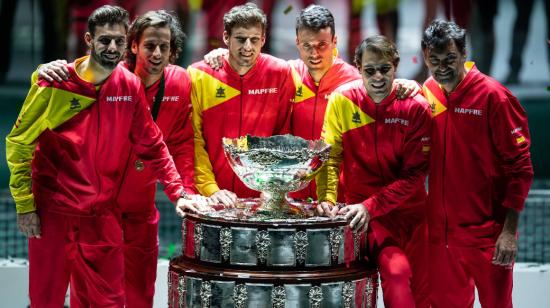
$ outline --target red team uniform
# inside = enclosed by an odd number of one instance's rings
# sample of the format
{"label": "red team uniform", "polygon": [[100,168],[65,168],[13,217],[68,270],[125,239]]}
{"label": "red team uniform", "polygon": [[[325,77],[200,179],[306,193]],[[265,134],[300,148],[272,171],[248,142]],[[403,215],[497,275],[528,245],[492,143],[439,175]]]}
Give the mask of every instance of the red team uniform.
{"label": "red team uniform", "polygon": [[[348,82],[361,79],[359,72],[354,66],[348,64],[340,58],[335,58],[332,66],[326,73],[318,84],[314,81],[309,72],[307,67],[302,60],[292,60],[288,62],[294,67],[296,91],[293,107],[291,122],[291,134],[310,140],[316,140],[321,138],[321,133],[325,112],[330,94],[338,87]],[[291,197],[301,200],[307,200],[308,198],[317,199],[315,180],[310,183],[305,189],[290,194]],[[339,192],[343,193],[343,179],[340,181]]]}
{"label": "red team uniform", "polygon": [[[127,148],[123,153],[130,153],[125,159],[123,179],[117,199],[117,203],[122,213],[122,226],[124,234],[125,280],[126,304],[130,307],[149,307],[153,306],[154,287],[156,278],[158,257],[158,231],[159,213],[155,206],[156,184],[156,178],[151,164],[141,162],[135,152],[131,150],[131,145],[128,141]],[[173,65],[168,65],[164,70],[164,82],[163,95],[156,123],[163,134],[163,138],[173,159],[187,193],[192,194],[196,193],[194,187],[194,157],[193,130],[191,120],[191,104],[190,99],[191,85],[189,76],[183,68]],[[160,78],[156,83],[145,89],[145,93],[149,108],[152,110],[161,82]]]}
{"label": "red team uniform", "polygon": [[378,263],[384,294],[384,302],[387,307],[416,307],[427,307],[427,275],[425,267],[425,210],[426,194],[424,182],[428,166],[430,119],[429,106],[422,96],[397,100],[394,89],[384,100],[376,105],[368,95],[360,79],[338,88],[330,98],[326,113],[323,135],[325,139],[332,147],[326,171],[318,176],[318,192],[322,197],[320,201],[336,202],[336,186],[341,161],[343,164],[343,177],[346,184],[344,197],[346,204],[362,203],[367,209],[371,217],[367,233],[370,256]]}
{"label": "red team uniform", "polygon": [[237,74],[225,58],[222,69],[215,70],[202,61],[194,64],[188,68],[192,83],[193,122],[195,134],[195,179],[197,187],[200,193],[206,196],[211,195],[220,189],[225,189],[233,192],[240,198],[259,197],[259,192],[247,188],[232,170],[225,157],[222,145],[222,137],[235,138],[249,134],[255,136],[270,136],[289,132],[292,99],[294,98],[295,90],[290,66],[284,61],[265,54],[260,54],[254,66],[243,77]]}
{"label": "red team uniform", "polygon": [[471,62],[466,62],[467,75],[448,97],[433,78],[428,79],[424,86],[424,92],[431,106],[433,118],[432,145],[429,180],[428,219],[430,242],[431,286],[433,307],[468,307],[474,304],[474,284],[478,290],[480,303],[485,307],[512,307],[511,297],[513,268],[491,264],[496,242],[501,232],[508,209],[522,211],[533,177],[533,170],[529,154],[530,140],[526,113],[512,93],[493,79],[481,73]]}
{"label": "red team uniform", "polygon": [[68,81],[51,83],[41,80],[31,88],[15,126],[7,139],[7,158],[12,174],[10,185],[19,214],[36,210],[41,220],[41,238],[29,238],[29,291],[32,307],[62,307],[70,278],[71,281],[71,306],[120,307],[124,305],[124,265],[122,247],[123,238],[120,223],[120,209],[115,203],[126,158],[127,140],[131,140],[134,152],[142,159],[148,162],[164,186],[164,190],[172,201],[177,200],[183,189],[181,182],[165,145],[160,131],[154,123],[146,107],[141,81],[133,74],[119,65],[99,89],[78,77],[74,67],[86,59],[82,58],[67,66],[70,76]]}

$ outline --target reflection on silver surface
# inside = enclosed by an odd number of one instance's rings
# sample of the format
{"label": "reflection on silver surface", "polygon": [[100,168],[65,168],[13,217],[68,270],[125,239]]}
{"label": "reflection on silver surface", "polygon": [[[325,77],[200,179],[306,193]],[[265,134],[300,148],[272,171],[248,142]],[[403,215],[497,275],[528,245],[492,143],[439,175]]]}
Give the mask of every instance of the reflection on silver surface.
{"label": "reflection on silver surface", "polygon": [[296,262],[295,256],[294,245],[290,245],[293,243],[294,235],[296,231],[295,229],[268,229],[270,244],[271,251],[267,258],[267,265],[272,266],[295,266]]}
{"label": "reflection on silver surface", "polygon": [[294,308],[309,307],[309,300],[308,293],[311,288],[311,284],[298,284],[292,285],[288,284],[290,285],[285,285],[285,293],[286,297],[285,308]]}
{"label": "reflection on silver surface", "polygon": [[190,277],[186,277],[186,291],[187,289],[186,298],[186,303],[187,307],[201,307],[201,284],[202,280],[199,278]]}
{"label": "reflection on silver surface", "polygon": [[330,229],[310,229],[306,230],[308,243],[315,243],[315,245],[308,245],[307,247],[306,266],[326,266],[330,265],[330,261],[331,259],[329,238]]}
{"label": "reflection on silver surface", "polygon": [[182,247],[182,254],[185,255],[185,244],[187,236],[187,219],[183,218],[182,223],[182,237],[184,245],[183,243]]}
{"label": "reflection on silver surface", "polygon": [[211,303],[211,307],[230,308],[235,307],[233,295],[235,284],[233,281],[211,281],[212,290]]}
{"label": "reflection on silver surface", "polygon": [[343,298],[342,294],[343,282],[336,282],[334,283],[325,283],[321,285],[322,290],[323,294],[323,298],[322,307],[330,308],[335,307],[343,307]]}
{"label": "reflection on silver surface", "polygon": [[220,231],[221,227],[213,225],[206,224],[202,224],[202,237],[200,255],[200,260],[215,263],[221,263],[220,238]]}
{"label": "reflection on silver surface", "polygon": [[241,265],[257,265],[257,254],[255,241],[257,230],[252,228],[233,227],[232,230],[233,240],[231,245],[230,258],[232,264]]}
{"label": "reflection on silver surface", "polygon": [[328,158],[330,146],[321,140],[310,141],[291,135],[280,135],[268,137],[255,137],[247,135],[239,138],[223,138],[223,144],[224,152],[232,169],[248,188],[263,192],[265,198],[262,202],[262,209],[276,217],[282,218],[288,217],[289,211],[288,205],[284,199],[287,192],[300,190],[305,187]]}
{"label": "reflection on silver surface", "polygon": [[270,308],[272,308],[273,304],[271,298],[273,286],[272,284],[265,284],[247,283],[246,285],[248,297],[247,303],[247,307]]}

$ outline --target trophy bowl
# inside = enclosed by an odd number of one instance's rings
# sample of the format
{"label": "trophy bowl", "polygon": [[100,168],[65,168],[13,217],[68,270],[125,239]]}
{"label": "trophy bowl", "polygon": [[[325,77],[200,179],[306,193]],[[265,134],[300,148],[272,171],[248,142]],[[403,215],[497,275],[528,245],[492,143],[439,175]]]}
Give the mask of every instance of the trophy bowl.
{"label": "trophy bowl", "polygon": [[230,165],[236,174],[247,187],[262,193],[261,205],[259,210],[271,213],[275,216],[283,216],[289,214],[289,208],[286,199],[286,193],[300,190],[306,187],[327,160],[331,147],[322,140],[308,140],[292,135],[277,135],[269,137],[258,137],[247,135],[237,138],[223,138],[223,148]]}

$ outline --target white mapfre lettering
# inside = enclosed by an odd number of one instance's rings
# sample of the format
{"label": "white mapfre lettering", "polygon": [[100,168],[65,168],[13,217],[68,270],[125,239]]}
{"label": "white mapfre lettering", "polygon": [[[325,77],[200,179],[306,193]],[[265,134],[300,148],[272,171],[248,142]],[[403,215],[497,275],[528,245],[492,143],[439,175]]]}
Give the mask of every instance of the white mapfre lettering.
{"label": "white mapfre lettering", "polygon": [[106,99],[107,102],[132,102],[132,96],[107,96]]}
{"label": "white mapfre lettering", "polygon": [[163,96],[163,100],[161,101],[166,102],[178,102],[179,100],[179,96]]}
{"label": "white mapfre lettering", "polygon": [[385,118],[384,123],[387,124],[400,124],[406,126],[410,125],[409,124],[409,121],[404,119],[398,118]]}
{"label": "white mapfre lettering", "polygon": [[261,89],[249,89],[248,94],[251,95],[271,94],[274,94],[278,92],[278,88],[265,88]]}
{"label": "white mapfre lettering", "polygon": [[480,109],[473,109],[465,108],[455,107],[454,111],[455,113],[466,114],[471,115],[482,116],[482,110]]}

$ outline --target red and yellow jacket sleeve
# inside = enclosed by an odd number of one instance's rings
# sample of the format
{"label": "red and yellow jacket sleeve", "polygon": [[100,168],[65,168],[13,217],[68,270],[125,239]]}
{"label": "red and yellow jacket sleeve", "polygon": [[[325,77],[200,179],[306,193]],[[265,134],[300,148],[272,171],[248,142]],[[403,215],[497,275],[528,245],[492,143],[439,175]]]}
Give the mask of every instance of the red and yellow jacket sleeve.
{"label": "red and yellow jacket sleeve", "polygon": [[530,144],[530,135],[527,120],[527,115],[518,100],[513,95],[508,95],[506,98],[495,103],[489,114],[489,125],[493,144],[500,157],[506,180],[507,180],[504,200],[502,205],[520,212],[524,207],[525,203],[533,178],[533,169],[529,152]]}
{"label": "red and yellow jacket sleeve", "polygon": [[198,97],[199,88],[200,83],[196,81],[199,76],[195,75],[201,73],[197,70],[189,67],[188,71],[191,77],[192,83],[191,99],[192,105],[192,121],[194,133],[195,175],[195,184],[198,190],[202,195],[209,196],[220,190],[217,184],[210,159],[207,150],[206,152],[205,141],[203,136],[202,103]]}
{"label": "red and yellow jacket sleeve", "polygon": [[175,202],[180,196],[183,189],[181,179],[166,145],[163,141],[162,134],[160,130],[153,120],[150,112],[147,108],[145,94],[142,87],[139,92],[139,101],[136,105],[130,133],[130,137],[134,150],[138,157],[150,163],[157,179],[163,184],[165,193],[172,202]]}
{"label": "red and yellow jacket sleeve", "polygon": [[52,130],[62,124],[76,115],[80,111],[66,108],[66,105],[58,102],[70,101],[72,99],[78,99],[83,109],[92,104],[95,99],[62,90],[54,87],[50,87],[46,81],[33,84],[23,104],[22,108],[14,126],[9,134],[6,138],[6,154],[8,165],[10,172],[10,190],[16,204],[17,213],[25,213],[35,211],[34,199],[31,188],[31,164],[36,147],[37,139],[44,131],[48,129]]}
{"label": "red and yellow jacket sleeve", "polygon": [[412,107],[410,111],[413,115],[405,137],[403,148],[403,157],[402,166],[397,179],[386,186],[363,202],[368,211],[371,218],[375,218],[387,214],[402,204],[413,195],[417,192],[419,186],[424,185],[425,177],[428,170],[431,124],[431,112],[428,104],[422,97],[422,103],[415,103]]}
{"label": "red and yellow jacket sleeve", "polygon": [[346,112],[345,108],[342,108],[342,95],[338,93],[333,93],[329,99],[324,119],[323,129],[321,135],[325,142],[331,145],[329,157],[324,166],[316,177],[317,191],[318,200],[336,203],[337,199],[338,184],[340,171],[340,167],[342,160],[342,136],[343,132],[342,121],[342,112]]}
{"label": "red and yellow jacket sleeve", "polygon": [[293,75],[294,75],[292,66],[288,64],[287,73],[288,78],[286,78],[280,88],[281,89],[279,99],[280,101],[279,106],[281,106],[280,111],[277,118],[277,131],[273,134],[289,134],[291,130],[291,118],[292,114],[293,102],[295,99],[296,88]]}

